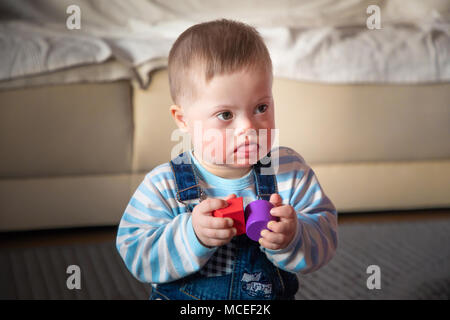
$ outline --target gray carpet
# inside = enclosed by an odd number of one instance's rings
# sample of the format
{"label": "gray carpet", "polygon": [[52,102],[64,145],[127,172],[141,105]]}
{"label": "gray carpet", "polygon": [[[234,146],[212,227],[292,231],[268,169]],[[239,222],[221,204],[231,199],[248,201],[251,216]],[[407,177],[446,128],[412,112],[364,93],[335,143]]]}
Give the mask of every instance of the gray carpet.
{"label": "gray carpet", "polygon": [[[450,299],[450,221],[445,219],[440,221],[397,223],[355,224],[341,226],[339,232],[339,243],[337,252],[332,261],[317,272],[301,276],[301,288],[296,297],[300,299]],[[381,273],[381,289],[375,289],[369,290],[366,283],[369,276],[366,272],[369,265],[379,265]]]}
{"label": "gray carpet", "polygon": [[[450,221],[446,220],[439,221],[365,224],[350,224],[339,226],[339,247],[336,255],[328,265],[313,273],[300,276],[300,289],[296,297],[303,299],[450,299]],[[139,282],[130,275],[116,251],[113,243],[96,243],[96,244],[20,249],[5,249],[0,251],[0,299],[147,299],[150,292],[150,286]],[[67,278],[66,269],[68,265],[78,265],[81,270],[81,290],[69,290],[66,285]],[[381,271],[381,289],[369,290],[365,284],[370,275],[365,272],[369,265],[378,265]]]}

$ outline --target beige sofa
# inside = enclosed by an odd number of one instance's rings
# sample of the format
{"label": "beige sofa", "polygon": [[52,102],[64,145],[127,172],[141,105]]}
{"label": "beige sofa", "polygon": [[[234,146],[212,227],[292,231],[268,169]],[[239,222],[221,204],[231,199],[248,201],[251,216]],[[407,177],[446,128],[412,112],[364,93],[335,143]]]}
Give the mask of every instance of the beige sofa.
{"label": "beige sofa", "polygon": [[[175,126],[168,111],[170,100],[166,70],[160,70],[153,75],[149,88],[143,89],[136,83],[128,81],[42,86],[0,91],[0,231],[107,225],[117,224],[132,194],[147,172],[160,163],[168,161],[173,146],[179,142],[169,139]],[[316,172],[323,187],[340,212],[391,210],[450,207],[450,84],[398,85],[326,85],[275,78],[273,91],[276,105],[276,122],[280,132],[280,145],[290,146],[299,152]]]}

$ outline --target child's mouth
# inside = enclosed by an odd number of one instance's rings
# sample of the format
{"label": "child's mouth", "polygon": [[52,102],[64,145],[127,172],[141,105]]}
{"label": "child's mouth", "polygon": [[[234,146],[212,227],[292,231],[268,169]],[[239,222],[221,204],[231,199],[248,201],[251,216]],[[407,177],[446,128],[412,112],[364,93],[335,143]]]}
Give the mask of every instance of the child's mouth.
{"label": "child's mouth", "polygon": [[246,156],[252,153],[256,153],[257,152],[259,148],[258,144],[254,143],[250,143],[248,144],[242,144],[235,149],[235,153]]}

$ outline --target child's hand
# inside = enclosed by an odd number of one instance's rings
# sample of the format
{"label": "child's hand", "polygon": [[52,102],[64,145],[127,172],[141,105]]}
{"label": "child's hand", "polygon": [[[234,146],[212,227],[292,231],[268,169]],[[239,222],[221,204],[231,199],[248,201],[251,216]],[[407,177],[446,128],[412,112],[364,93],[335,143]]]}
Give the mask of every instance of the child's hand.
{"label": "child's hand", "polygon": [[212,216],[212,211],[226,207],[229,204],[225,201],[237,197],[233,194],[228,196],[225,200],[210,198],[204,200],[194,207],[192,214],[192,222],[195,233],[199,241],[205,246],[209,247],[220,246],[228,243],[237,232],[235,228],[233,228],[233,220],[230,218],[221,218]]}
{"label": "child's hand", "polygon": [[286,248],[293,239],[297,230],[297,216],[293,207],[289,205],[282,205],[282,198],[277,194],[272,194],[269,201],[275,206],[271,211],[272,215],[280,218],[279,222],[273,221],[269,222],[267,226],[271,231],[267,230],[262,230],[259,242],[262,246],[268,249],[275,250]]}

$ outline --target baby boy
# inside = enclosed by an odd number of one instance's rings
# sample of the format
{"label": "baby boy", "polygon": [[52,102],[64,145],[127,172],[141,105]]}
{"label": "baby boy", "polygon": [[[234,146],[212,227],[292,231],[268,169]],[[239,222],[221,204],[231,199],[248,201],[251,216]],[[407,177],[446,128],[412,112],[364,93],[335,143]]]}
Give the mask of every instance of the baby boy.
{"label": "baby boy", "polygon": [[[272,95],[272,63],[267,49],[261,37],[254,28],[243,23],[227,20],[219,20],[195,25],[183,32],[174,43],[170,52],[168,69],[171,94],[174,103],[169,110],[179,129],[191,137],[193,147],[167,163],[159,165],[146,175],[127,206],[120,223],[117,236],[117,249],[129,270],[138,280],[152,284],[151,299],[293,299],[298,289],[297,275],[314,271],[327,263],[334,255],[337,245],[337,211],[322,189],[313,171],[299,154],[290,148],[274,146],[275,136],[274,103]],[[246,234],[238,235],[232,219],[213,216],[213,211],[227,206],[227,200],[241,196],[245,205],[257,199],[265,199],[273,205],[270,214],[275,217],[261,233],[258,242],[248,238]]]}

